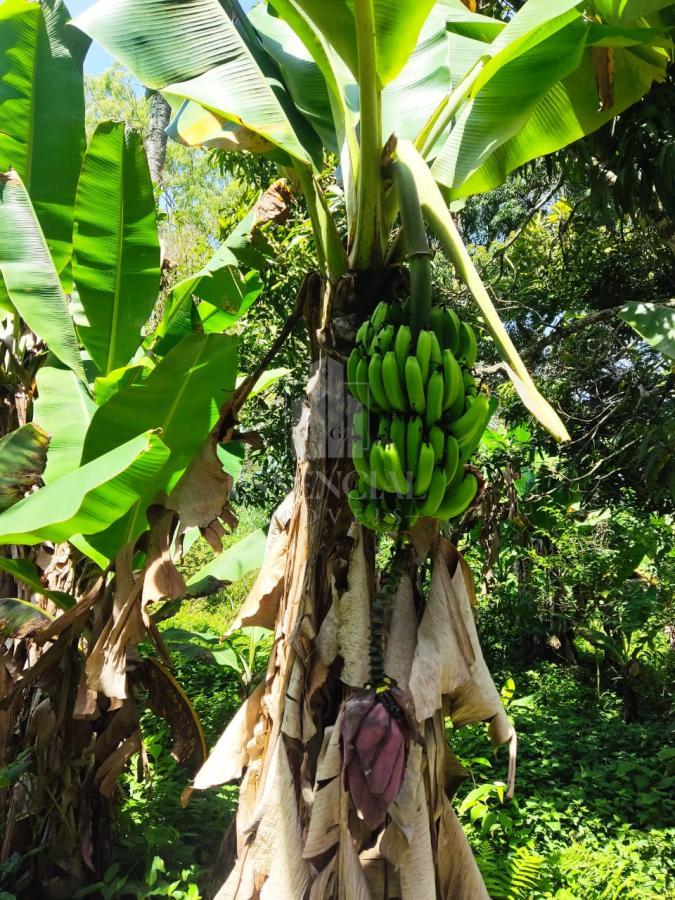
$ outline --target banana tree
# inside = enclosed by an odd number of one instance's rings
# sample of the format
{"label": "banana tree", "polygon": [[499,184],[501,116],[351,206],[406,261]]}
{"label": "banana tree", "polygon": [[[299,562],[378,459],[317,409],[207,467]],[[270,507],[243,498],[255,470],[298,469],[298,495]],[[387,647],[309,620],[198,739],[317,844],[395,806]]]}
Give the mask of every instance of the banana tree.
{"label": "banana tree", "polygon": [[[303,191],[315,239],[317,271],[308,273],[294,308],[304,312],[310,330],[314,368],[295,441],[299,461],[295,489],[270,532],[264,566],[239,617],[245,624],[275,624],[275,642],[265,681],[248,699],[195,779],[195,789],[242,778],[239,809],[219,897],[487,896],[449,800],[464,774],[445,739],[445,713],[456,727],[485,720],[496,743],[515,740],[481,654],[472,617],[473,586],[468,568],[438,523],[461,514],[480,489],[480,476],[468,463],[493,406],[474,378],[475,334],[453,314],[433,307],[430,230],[472,294],[508,373],[527,408],[561,441],[568,437],[559,416],[538,393],[462,243],[451,213],[466,196],[495,187],[513,168],[588,134],[642,96],[664,73],[669,55],[658,0],[625,4],[531,0],[506,22],[474,13],[455,0],[390,3],[380,0],[278,0],[245,13],[231,0],[106,0],[95,5],[66,32],[95,39],[173,107],[169,135],[185,143],[266,155]],[[80,460],[82,503],[70,482],[40,505],[49,522],[10,506],[7,541],[62,540],[69,531],[78,549],[105,567],[114,558],[121,599],[93,634],[81,701],[93,690],[125,708],[129,631],[143,615],[147,572],[163,573],[172,524],[170,496],[192,507],[199,490],[189,478],[194,423],[219,442],[236,430],[237,392],[214,399],[208,361],[221,376],[231,365],[215,364],[224,342],[188,334],[195,312],[177,289],[162,325],[158,366],[134,365],[116,331],[117,309],[141,316],[133,292],[103,278],[90,242],[115,223],[97,215],[96,191],[81,190],[72,265],[83,308],[78,330],[105,400],[78,434],[76,453],[63,436],[57,444]],[[75,386],[88,379],[63,310],[61,287],[50,268],[45,294],[55,310],[49,348],[71,371]],[[2,268],[8,306],[39,334],[31,283],[26,287],[7,239],[8,264]],[[337,159],[347,227],[316,177],[328,152]],[[112,522],[91,526],[110,496],[101,461],[124,482]],[[193,373],[209,409],[183,408],[188,372]],[[132,164],[122,171],[142,226],[143,196]],[[54,623],[78,630],[89,596]],[[376,575],[376,540],[391,540],[391,561]],[[90,170],[103,174],[109,152],[102,133]],[[148,540],[146,510],[160,491],[162,509]],[[27,216],[21,188],[11,175],[13,208]],[[147,471],[151,488],[141,495],[129,468]],[[2,9],[34,15],[34,4],[11,0]],[[41,81],[28,79],[25,94],[40,96]],[[135,275],[150,276],[150,251]],[[138,258],[137,234],[130,233],[130,258]],[[42,261],[44,241],[26,248]],[[120,759],[134,749],[125,740],[118,748]],[[149,596],[172,594],[166,582]],[[58,272],[68,287],[68,259]],[[133,561],[147,559],[139,577]],[[196,281],[213,284],[207,270]]]}
{"label": "banana tree", "polygon": [[[665,73],[669,46],[659,12],[666,2],[609,3],[604,0],[532,0],[502,20],[473,12],[457,0],[334,0],[274,0],[244,13],[235,0],[106,0],[91,7],[75,24],[171,104],[170,135],[183,143],[265,154],[302,188],[314,233],[318,271],[307,275],[299,298],[309,326],[314,368],[307,387],[307,404],[296,430],[297,476],[288,514],[270,544],[263,570],[240,615],[249,624],[274,622],[275,642],[264,684],[246,701],[195,781],[195,789],[243,778],[230,855],[222,862],[219,897],[475,897],[487,895],[449,800],[464,774],[446,741],[445,714],[456,727],[485,720],[496,744],[514,737],[481,655],[472,616],[473,587],[467,565],[447,539],[444,521],[459,515],[480,491],[480,476],[468,463],[494,406],[471,374],[476,357],[475,335],[455,314],[434,308],[430,232],[476,301],[484,324],[524,405],[560,441],[569,439],[559,415],[539,394],[473,265],[452,217],[464,198],[500,184],[512,169],[588,134],[641,97]],[[347,225],[316,177],[327,152],[336,160]],[[391,541],[391,560],[376,574],[376,541]]]}
{"label": "banana tree", "polygon": [[[0,82],[0,264],[2,347],[0,367],[3,416],[0,443],[0,616],[2,663],[0,749],[3,763],[23,759],[20,775],[3,793],[2,861],[46,843],[51,847],[48,860],[29,852],[16,887],[46,890],[105,868],[110,848],[109,805],[119,773],[141,745],[139,710],[144,702],[170,722],[176,757],[194,772],[205,758],[204,737],[191,705],[171,674],[171,658],[156,626],[176,611],[178,601],[216,589],[238,567],[259,565],[265,540],[236,545],[186,585],[176,567],[185,534],[201,532],[217,551],[226,528],[237,527],[227,496],[241,469],[244,445],[235,438],[234,416],[246,399],[284,374],[282,370],[237,375],[237,337],[229,332],[261,294],[261,279],[249,262],[265,262],[264,214],[250,214],[256,232],[234,230],[200,271],[162,294],[163,314],[155,328],[149,325],[160,291],[160,247],[153,187],[141,136],[121,123],[103,122],[84,148],[82,62],[85,37],[66,25],[70,16],[60,0],[36,3],[13,0],[0,7],[0,36],[9,61]],[[148,638],[155,653],[139,654],[138,644]]]}

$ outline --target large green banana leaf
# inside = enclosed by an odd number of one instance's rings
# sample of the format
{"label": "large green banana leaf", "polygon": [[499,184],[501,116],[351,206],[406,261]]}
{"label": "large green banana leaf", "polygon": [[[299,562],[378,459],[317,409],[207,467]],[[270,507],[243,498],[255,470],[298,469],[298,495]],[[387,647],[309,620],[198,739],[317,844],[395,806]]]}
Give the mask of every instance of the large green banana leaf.
{"label": "large green banana leaf", "polygon": [[355,10],[355,4],[370,8],[369,13],[374,25],[373,39],[377,72],[381,87],[387,84],[399,74],[415,47],[421,29],[433,5],[434,0],[360,0],[296,0],[297,5],[315,24],[317,28],[349,67],[356,77],[359,72]]}
{"label": "large green banana leaf", "polygon": [[165,465],[169,452],[157,435],[149,432],[138,436],[32,494],[0,515],[0,544],[35,544],[43,541],[62,542],[79,533],[91,535],[101,531],[126,513],[147,490],[147,485],[155,482],[158,474]]}
{"label": "large green banana leaf", "polygon": [[155,480],[129,514],[105,531],[91,538],[90,543],[100,553],[111,559],[119,548],[136,539],[147,527],[145,510],[158,490],[171,491],[217,422],[220,408],[230,397],[235,387],[237,363],[237,339],[226,335],[200,335],[196,334],[183,339],[144,380],[121,389],[96,411],[86,437],[83,453],[83,463],[107,453],[116,444],[148,429],[158,429],[170,454]]}
{"label": "large green banana leaf", "polygon": [[253,570],[261,567],[264,557],[267,535],[267,529],[258,529],[225,550],[196,572],[186,583],[192,594],[199,595],[212,589],[214,582],[230,584],[236,581]]}
{"label": "large green banana leaf", "polygon": [[77,27],[98,41],[108,52],[125,65],[148,87],[162,92],[174,101],[184,99],[195,101],[211,112],[259,135],[297,160],[309,164],[310,156],[298,137],[280,97],[284,87],[273,79],[273,71],[262,71],[265,64],[264,54],[246,40],[230,19],[218,0],[158,0],[100,0],[74,21]]}
{"label": "large green banana leaf", "polygon": [[42,476],[45,483],[48,484],[77,469],[81,459],[85,436],[96,407],[85,386],[79,382],[71,371],[46,366],[39,370],[36,377],[38,397],[34,405],[33,421],[46,431],[50,438],[46,467]]}
{"label": "large green banana leaf", "polygon": [[103,375],[128,363],[139,345],[141,331],[155,304],[160,282],[160,253],[153,188],[141,135],[121,123],[105,122],[98,126],[87,149],[77,190],[75,216],[73,275],[88,324],[78,329],[82,342]]}
{"label": "large green banana leaf", "polygon": [[46,343],[52,353],[84,381],[84,373],[75,331],[60,282],[39,223],[25,187],[18,174],[12,170],[0,175],[0,271],[11,302],[27,325]]}
{"label": "large green banana leaf", "polygon": [[0,571],[9,575],[15,580],[27,585],[32,588],[33,592],[46,597],[51,600],[62,609],[66,610],[72,607],[76,601],[72,595],[61,591],[53,591],[46,588],[42,582],[36,564],[29,560],[23,559],[11,559],[0,555]]}
{"label": "large green banana leaf", "polygon": [[[491,189],[504,181],[509,172],[533,158],[557,150],[598,128],[646,94],[654,80],[663,79],[668,59],[667,51],[659,48],[659,32],[640,23],[628,30],[591,22],[567,0],[531,1],[488,43],[453,32],[451,22],[448,36],[453,84],[459,83],[481,56],[490,55],[452,125],[432,151],[434,178],[449,189],[449,197],[461,197]],[[613,47],[613,103],[600,108],[592,56],[592,46]],[[467,12],[462,17],[462,32],[471,14]]]}
{"label": "large green banana leaf", "polygon": [[73,203],[85,142],[82,64],[89,42],[83,35],[65,26],[71,15],[61,0],[43,0],[42,4],[20,0],[6,0],[0,6],[0,45],[3,61],[0,71],[0,172],[13,168],[19,173],[29,192],[58,272],[65,274],[64,287],[69,288],[67,269],[71,256]]}
{"label": "large green banana leaf", "polygon": [[47,433],[30,422],[0,438],[0,511],[8,508],[22,499],[26,492],[37,484],[41,477],[46,463],[49,438]]}

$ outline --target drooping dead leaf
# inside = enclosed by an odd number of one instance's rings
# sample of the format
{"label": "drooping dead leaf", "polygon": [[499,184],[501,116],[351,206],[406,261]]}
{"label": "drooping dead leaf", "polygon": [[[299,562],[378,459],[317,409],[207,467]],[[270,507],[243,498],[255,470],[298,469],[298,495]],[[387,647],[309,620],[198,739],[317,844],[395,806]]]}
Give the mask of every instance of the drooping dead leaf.
{"label": "drooping dead leaf", "polygon": [[141,595],[144,581],[140,577],[126,596],[121,597],[118,589],[119,608],[108,621],[104,627],[86,663],[86,669],[89,688],[102,693],[111,698],[127,698],[126,652],[128,644],[140,642],[145,633],[141,610]]}
{"label": "drooping dead leaf", "polygon": [[197,714],[185,693],[174,677],[154,659],[147,657],[139,668],[139,675],[148,692],[148,704],[151,710],[166,721],[169,726],[173,743],[171,753],[175,760],[183,765],[191,776],[205,761],[207,752],[203,731]]}
{"label": "drooping dead leaf", "polygon": [[299,741],[303,741],[303,686],[305,682],[305,668],[300,658],[296,657],[291,670],[291,674],[285,694],[285,701],[281,729],[284,734]]}
{"label": "drooping dead leaf", "polygon": [[273,222],[277,224],[283,224],[288,220],[291,211],[290,206],[293,198],[293,194],[287,178],[279,178],[260,196],[254,207],[254,221],[252,229],[256,229],[269,222]]}
{"label": "drooping dead leaf", "polygon": [[57,618],[35,638],[37,644],[41,645],[47,642],[52,641],[66,629],[78,624],[85,618],[89,611],[101,597],[105,581],[104,577],[100,577],[93,586],[75,605]]}
{"label": "drooping dead leaf", "polygon": [[599,111],[605,111],[611,109],[614,104],[614,49],[610,47],[594,47],[592,49],[592,61],[598,93],[599,105]]}
{"label": "drooping dead leaf", "polygon": [[[436,893],[435,871],[426,794],[423,780],[421,778],[418,784],[414,816],[412,823],[414,837],[401,857],[398,869],[401,887],[402,900],[416,900],[421,897],[433,898]],[[455,896],[464,897],[460,894]]]}
{"label": "drooping dead leaf", "polygon": [[146,627],[150,624],[145,612],[148,604],[161,601],[177,599],[185,594],[187,589],[184,581],[171,557],[171,547],[175,523],[174,511],[164,510],[153,524],[150,531],[146,570],[143,580],[142,599],[142,608]]}
{"label": "drooping dead leaf", "polygon": [[139,752],[141,748],[141,737],[140,732],[136,731],[122,742],[115,750],[101,765],[96,772],[94,778],[101,794],[110,799],[114,792],[117,779],[133,754]]}
{"label": "drooping dead leaf", "polygon": [[293,504],[293,496],[292,492],[284,500],[272,517],[266,542],[263,566],[255,581],[251,590],[227,632],[226,636],[245,626],[254,625],[274,629],[279,603],[284,591],[285,573],[289,543],[289,526]]}
{"label": "drooping dead leaf", "polygon": [[459,557],[452,579],[445,560],[459,556],[447,542],[442,541],[433,556],[432,580],[424,613],[418,631],[418,640],[410,678],[410,687],[419,721],[430,718],[443,705],[443,697],[447,698],[451,718],[456,727],[482,721],[490,722],[489,733],[495,744],[510,740],[512,731],[499,695],[486,666],[478,640],[473,613],[471,599],[475,592],[469,569]]}
{"label": "drooping dead leaf", "polygon": [[89,689],[87,682],[86,673],[82,672],[79,682],[73,712],[73,719],[89,720],[96,718],[98,714],[97,693]]}
{"label": "drooping dead leaf", "polygon": [[229,497],[233,484],[232,477],[224,471],[217,454],[216,435],[211,435],[191,463],[167,501],[167,507],[177,512],[179,517],[177,536],[178,540],[188,528],[198,527],[219,553],[223,548],[219,540],[220,529],[218,520],[222,519],[232,531],[238,525],[229,503]]}
{"label": "drooping dead leaf", "polygon": [[363,534],[360,526],[354,525],[349,534],[354,540],[347,577],[347,590],[340,595],[333,584],[333,604],[321,626],[316,643],[323,662],[329,666],[337,654],[343,658],[341,678],[344,683],[354,687],[364,687],[370,676],[369,652],[370,630],[370,588],[369,571],[364,548]]}
{"label": "drooping dead leaf", "polygon": [[373,900],[367,879],[351,834],[344,822],[346,816],[342,815],[343,822],[340,834],[339,854],[339,869],[341,896],[350,900]]}
{"label": "drooping dead leaf", "polygon": [[254,729],[260,715],[260,703],[266,686],[261,682],[238,710],[195,777],[193,786],[195,790],[203,790],[240,779],[248,760],[247,744],[252,740]]}
{"label": "drooping dead leaf", "polygon": [[391,622],[386,642],[384,669],[387,676],[395,680],[400,687],[407,688],[409,681],[417,640],[417,628],[418,624],[415,609],[413,594],[412,581],[408,575],[402,575],[397,590],[391,602]]}
{"label": "drooping dead leaf", "polygon": [[334,856],[326,866],[320,871],[318,875],[312,883],[309,896],[309,900],[325,900],[325,898],[334,896],[334,891],[333,886],[335,881],[336,873],[337,856]]}
{"label": "drooping dead leaf", "polygon": [[[293,900],[304,896],[310,881],[310,867],[302,858],[302,830],[298,815],[296,790],[283,739],[279,739],[276,744],[268,772],[263,809],[247,858],[247,866],[252,866],[255,873],[255,882],[259,889],[260,900]],[[244,900],[243,895],[236,893],[237,900]]]}
{"label": "drooping dead leaf", "polygon": [[438,864],[438,873],[440,884],[440,896],[444,898],[462,898],[462,900],[490,900],[472,851],[463,830],[449,801],[445,799],[441,816],[438,826],[438,840],[436,857]]}
{"label": "drooping dead leaf", "polygon": [[310,859],[318,856],[333,847],[339,839],[340,828],[341,780],[340,730],[343,713],[341,708],[336,725],[325,728],[322,746],[317,763],[317,770],[312,799],[309,825],[303,853],[304,858]]}

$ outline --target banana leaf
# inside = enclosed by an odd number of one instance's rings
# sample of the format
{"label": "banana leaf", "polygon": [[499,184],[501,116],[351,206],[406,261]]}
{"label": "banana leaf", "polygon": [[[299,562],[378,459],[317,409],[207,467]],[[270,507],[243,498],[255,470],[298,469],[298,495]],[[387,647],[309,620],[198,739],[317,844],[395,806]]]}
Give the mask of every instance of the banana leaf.
{"label": "banana leaf", "polygon": [[103,530],[127,512],[156,480],[167,460],[169,451],[156,434],[149,432],[138,436],[30,495],[0,515],[0,544],[36,544],[45,541],[62,542],[77,534],[93,535]]}
{"label": "banana leaf", "polygon": [[33,421],[46,431],[50,438],[46,467],[43,474],[43,481],[48,484],[79,467],[86,433],[96,407],[84,385],[78,381],[72,371],[45,366],[38,371],[36,378],[38,397],[34,404]]}
{"label": "banana leaf", "polygon": [[28,637],[40,630],[53,621],[54,617],[31,602],[15,598],[1,598],[0,603],[0,635],[16,639],[20,639]]}
{"label": "banana leaf", "polygon": [[61,285],[42,231],[24,184],[14,169],[0,175],[0,273],[13,306],[24,321],[48,346],[52,353],[81,379],[85,379],[75,331]]}
{"label": "banana leaf", "polygon": [[18,171],[29,193],[57,270],[63,277],[64,289],[70,290],[68,267],[71,258],[73,206],[85,140],[84,115],[84,95],[82,67],[89,41],[83,34],[65,26],[71,16],[62,0],[43,0],[42,4],[22,0],[6,0],[0,7],[0,44],[4,61],[0,78],[0,172],[13,168]]}
{"label": "banana leaf", "polygon": [[85,346],[103,376],[128,363],[141,341],[141,330],[155,305],[160,283],[160,252],[153,187],[140,134],[121,123],[105,122],[98,126],[86,152],[77,192],[75,218],[73,275],[87,322],[77,330]]}
{"label": "banana leaf", "polygon": [[298,137],[283,103],[283,86],[274,80],[274,70],[265,66],[265,54],[235,26],[218,0],[184,0],[180,3],[151,0],[100,0],[75,20],[75,25],[95,40],[114,57],[130,69],[146,87],[161,91],[173,103],[183,100],[195,101],[213,114],[253,132],[301,163],[309,164],[310,156]]}
{"label": "banana leaf", "polygon": [[49,437],[47,433],[30,422],[0,438],[0,511],[7,509],[22,499],[27,492],[39,482],[46,464]]}

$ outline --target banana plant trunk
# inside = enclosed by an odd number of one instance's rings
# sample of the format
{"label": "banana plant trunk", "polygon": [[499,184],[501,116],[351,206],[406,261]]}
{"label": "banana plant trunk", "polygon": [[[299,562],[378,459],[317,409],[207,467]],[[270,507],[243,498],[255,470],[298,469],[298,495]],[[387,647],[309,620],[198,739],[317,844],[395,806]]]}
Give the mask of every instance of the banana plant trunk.
{"label": "banana plant trunk", "polygon": [[[276,513],[269,535],[265,564],[231,629],[256,623],[274,629],[274,643],[264,679],[237,713],[194,781],[197,790],[241,779],[238,811],[213,872],[212,895],[220,900],[358,898],[488,898],[480,874],[449,800],[465,775],[446,739],[446,715],[457,725],[486,720],[496,744],[509,740],[513,734],[482,658],[473,623],[468,571],[460,555],[429,526],[418,533],[385,616],[384,669],[389,680],[414,697],[419,733],[408,740],[403,782],[382,826],[372,830],[358,817],[343,776],[344,703],[371,682],[372,605],[377,589],[375,535],[355,524],[345,498],[355,481],[348,445],[354,405],[346,389],[344,364],[359,320],[350,312],[361,290],[361,310],[390,293],[408,289],[401,271],[393,270],[376,279],[351,274],[332,289],[315,278],[305,308],[313,349],[313,366],[302,414],[293,434],[298,463],[294,489]],[[422,583],[428,556],[432,565],[431,586],[425,598]]]}

